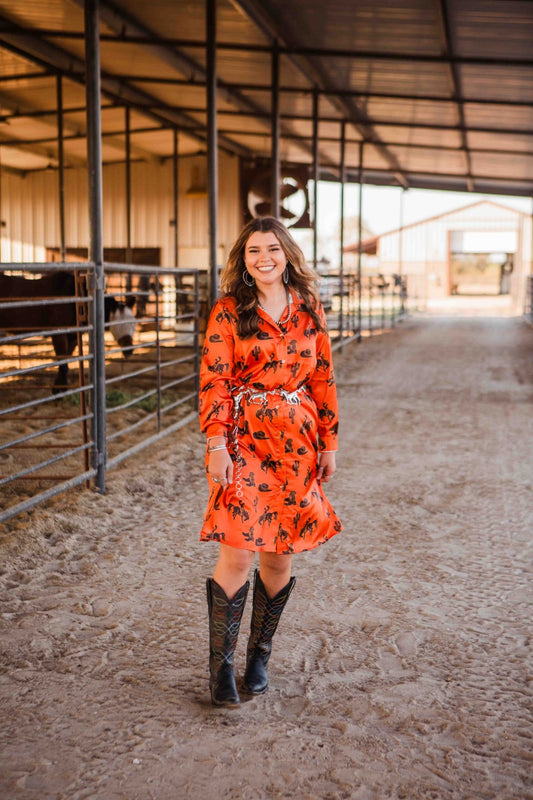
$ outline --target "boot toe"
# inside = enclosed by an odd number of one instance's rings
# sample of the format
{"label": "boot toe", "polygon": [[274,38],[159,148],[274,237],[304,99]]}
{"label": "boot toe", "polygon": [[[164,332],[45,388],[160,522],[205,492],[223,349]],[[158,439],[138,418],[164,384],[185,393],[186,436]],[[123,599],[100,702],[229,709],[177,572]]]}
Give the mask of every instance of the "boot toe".
{"label": "boot toe", "polygon": [[242,683],[242,688],[247,694],[256,695],[264,694],[268,688],[268,676],[266,668],[260,659],[252,659],[247,668]]}

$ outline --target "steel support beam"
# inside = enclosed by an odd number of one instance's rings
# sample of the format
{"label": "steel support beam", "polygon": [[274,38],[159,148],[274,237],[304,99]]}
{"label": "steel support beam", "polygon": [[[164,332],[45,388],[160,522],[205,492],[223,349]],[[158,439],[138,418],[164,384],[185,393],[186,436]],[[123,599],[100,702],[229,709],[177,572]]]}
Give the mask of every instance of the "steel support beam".
{"label": "steel support beam", "polygon": [[[4,16],[0,14],[0,26],[13,26],[17,33],[5,33],[0,30],[0,45],[45,68],[58,70],[71,80],[84,84],[85,65],[83,60],[41,38],[21,26],[16,26]],[[146,92],[133,86],[128,82],[108,74],[101,77],[100,82],[102,90],[106,95],[122,105],[126,104],[139,110],[144,114],[162,124],[170,123],[174,126],[185,130],[196,124],[195,119],[170,107],[157,112],[150,110],[150,103],[158,104],[158,99]],[[249,150],[221,136],[219,144],[229,151],[244,156],[251,156]],[[199,141],[205,142],[205,136],[192,131],[190,135]],[[76,0],[82,4],[85,0]]]}
{"label": "steel support beam", "polygon": [[[126,219],[126,262],[132,264],[132,251],[131,234],[132,230],[131,221],[131,205],[132,201],[131,184],[131,119],[130,108],[126,106],[125,111],[125,187]],[[126,289],[129,293],[132,289],[132,274],[128,273],[126,279]]]}
{"label": "steel support beam", "polygon": [[57,135],[58,157],[58,206],[59,218],[60,240],[60,260],[65,262],[66,256],[65,231],[65,196],[64,173],[64,154],[63,107],[63,102],[62,79],[61,75],[56,75],[56,82],[57,114]]}
{"label": "steel support beam", "polygon": [[207,108],[207,163],[209,246],[209,296],[210,306],[214,305],[218,295],[217,234],[218,176],[217,107],[217,64],[216,60],[217,10],[216,0],[206,0],[206,32],[207,96],[206,100]]}
{"label": "steel support beam", "polygon": [[340,226],[339,249],[339,282],[340,286],[339,309],[339,336],[341,350],[343,345],[344,321],[344,222],[345,200],[346,165],[345,161],[346,149],[346,138],[345,134],[346,128],[346,123],[343,119],[341,126],[340,155]]}
{"label": "steel support beam", "polygon": [[[185,76],[185,85],[195,84],[200,85],[206,81],[206,67],[200,62],[178,48],[186,48],[191,49],[187,41],[175,42],[167,41],[138,20],[130,13],[120,9],[108,0],[101,0],[100,15],[101,20],[118,35],[109,37],[111,41],[118,42],[126,40],[142,42],[153,55],[172,69]],[[241,110],[254,115],[265,111],[266,109],[241,94],[239,90],[230,88],[218,79],[218,92],[224,94],[225,100],[232,103]],[[198,42],[198,46],[201,51],[205,51],[206,42]],[[79,5],[83,3],[83,0],[71,0]],[[221,44],[217,43],[217,48],[221,48]],[[223,143],[223,138],[219,137],[220,142]]]}
{"label": "steel support beam", "polygon": [[173,135],[173,171],[172,169],[173,179],[173,238],[174,266],[177,268],[179,265],[178,232],[178,208],[179,186],[179,162],[178,158],[179,142],[178,138],[179,134],[177,130],[174,130]]}
{"label": "steel support beam", "polygon": [[96,485],[100,492],[105,492],[105,482],[107,457],[106,428],[105,349],[104,339],[105,329],[104,295],[105,291],[105,279],[103,263],[103,193],[101,139],[99,33],[98,0],[85,0],[85,29],[87,118],[88,125],[87,140],[89,207],[90,227],[89,256],[92,263],[92,329],[93,351],[92,369],[93,397],[92,409],[93,441],[93,467],[96,471]]}
{"label": "steel support beam", "polygon": [[[153,32],[137,21],[133,17],[106,0],[101,6],[101,17],[109,27],[116,30],[116,34],[101,33],[101,40],[118,44],[135,44],[147,47],[161,59],[160,49],[164,48],[170,53],[174,53],[181,62],[179,69],[182,73],[191,75],[191,80],[195,82],[195,77],[202,73],[202,67],[186,53],[176,53],[175,48],[205,49],[205,41],[199,40],[160,36]],[[368,60],[436,63],[451,63],[486,66],[533,66],[533,58],[505,58],[494,56],[462,56],[399,51],[312,47],[284,44],[279,47],[280,55],[291,56],[345,58],[355,60]],[[239,0],[239,4],[248,17],[273,41],[279,36],[279,31],[274,22],[268,20],[252,2],[247,5],[248,0]],[[82,38],[83,34],[77,31],[52,28],[33,29],[33,34],[44,41],[48,38],[77,40]],[[269,53],[270,45],[253,44],[226,41],[218,43],[218,49],[238,52]],[[15,35],[20,33],[16,23],[8,21],[2,25],[2,34]],[[137,34],[126,32],[135,28],[141,32]],[[84,0],[71,0],[80,6]],[[531,3],[531,0],[521,0],[525,3]]]}
{"label": "steel support beam", "polygon": [[280,168],[280,108],[279,77],[279,54],[276,46],[274,46],[271,56],[271,75],[272,91],[271,114],[271,153],[272,201],[272,215],[278,219],[280,216],[280,181],[281,177]]}
{"label": "steel support beam", "polygon": [[[292,61],[297,68],[309,81],[314,86],[324,89],[329,89],[329,77],[318,59],[314,62],[310,54],[304,52],[305,48],[293,48],[287,45],[291,37],[290,31],[284,28],[259,4],[259,0],[234,0],[234,3],[240,7],[267,36],[280,44],[280,52],[293,56]],[[374,124],[363,108],[350,99],[338,97],[332,92],[331,99],[341,113],[342,117],[346,118],[362,133],[364,138],[370,139],[391,167],[398,182],[407,189],[407,181],[395,156],[381,144],[379,136],[374,129]]]}
{"label": "steel support beam", "polygon": [[317,271],[318,257],[318,192],[319,170],[319,95],[315,92],[313,95],[313,264],[315,271]]}
{"label": "steel support beam", "polygon": [[[464,150],[465,164],[465,174],[469,191],[475,191],[474,182],[472,176],[472,167],[470,154],[468,148],[468,141],[462,94],[461,78],[457,64],[450,59],[449,67],[453,89],[453,99],[457,106],[457,110],[459,118],[459,126],[462,145]],[[450,58],[453,54],[452,34],[447,10],[446,0],[440,0],[440,6],[441,26],[444,43],[444,49],[446,57]]]}
{"label": "steel support beam", "polygon": [[362,229],[363,207],[363,187],[364,173],[363,169],[364,145],[362,141],[359,146],[359,197],[358,220],[358,253],[357,264],[358,286],[358,328],[357,339],[361,342],[362,334]]}

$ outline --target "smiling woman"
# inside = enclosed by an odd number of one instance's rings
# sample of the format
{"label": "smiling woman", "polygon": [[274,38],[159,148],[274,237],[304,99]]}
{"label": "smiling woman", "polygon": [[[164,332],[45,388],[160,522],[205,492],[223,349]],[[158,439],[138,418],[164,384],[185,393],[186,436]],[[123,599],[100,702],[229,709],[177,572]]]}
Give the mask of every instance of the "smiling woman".
{"label": "smiling woman", "polygon": [[303,254],[281,222],[269,217],[252,220],[244,229],[232,249],[221,280],[225,296],[215,304],[207,327],[200,377],[200,422],[208,437],[206,468],[210,483],[210,494],[200,539],[219,543],[219,558],[212,578],[207,581],[210,628],[210,685],[213,705],[234,706],[240,702],[233,670],[233,656],[249,584],[247,578],[256,551],[260,557],[255,579],[251,632],[242,687],[247,695],[263,694],[268,686],[267,667],[274,633],[295,581],[291,576],[291,554],[315,548],[343,529],[321,486],[334,474],[337,442],[337,402],[330,346],[324,312],[318,299],[315,273],[307,266]]}

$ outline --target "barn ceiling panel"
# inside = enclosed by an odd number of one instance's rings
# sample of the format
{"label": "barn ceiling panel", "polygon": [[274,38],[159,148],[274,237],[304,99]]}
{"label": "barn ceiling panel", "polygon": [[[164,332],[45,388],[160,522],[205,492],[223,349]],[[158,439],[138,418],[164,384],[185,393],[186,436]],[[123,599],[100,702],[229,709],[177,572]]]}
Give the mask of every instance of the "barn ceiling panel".
{"label": "barn ceiling panel", "polygon": [[532,66],[515,66],[511,63],[504,65],[497,65],[485,64],[477,66],[468,64],[460,67],[461,82],[463,89],[463,96],[473,101],[476,99],[509,102],[533,103],[533,55],[531,56]]}
{"label": "barn ceiling panel", "polygon": [[[313,89],[318,92],[320,160],[325,169],[339,161],[340,120],[345,120],[349,147],[358,159],[357,137],[365,141],[365,164],[368,180],[405,186],[425,184],[440,188],[456,187],[533,194],[531,168],[533,109],[533,3],[525,0],[316,0],[217,0],[218,122],[223,146],[238,152],[244,143],[252,156],[270,157],[272,146],[270,131],[272,46],[278,47],[280,68],[281,158],[312,163]],[[205,149],[206,101],[206,0],[100,0],[102,81],[102,104],[117,106],[102,112],[103,133],[112,133],[103,147],[105,160],[123,156],[124,105],[129,103],[131,129],[156,129],[134,135],[136,158],[162,157],[172,153],[172,134],[163,128],[174,125],[180,129],[180,153]],[[0,0],[0,141],[3,163],[21,170],[46,168],[48,153],[57,154],[57,145],[42,140],[55,137],[56,74],[63,73],[63,102],[66,110],[64,121],[66,137],[83,137],[86,128],[84,76],[84,0]],[[67,138],[69,158],[85,159],[84,138]],[[44,142],[32,150],[25,141],[16,149],[11,142],[19,138]]]}
{"label": "barn ceiling panel", "polygon": [[428,53],[438,52],[441,44],[438,22],[436,18],[434,4],[423,0],[360,0],[353,2],[349,0],[328,0],[327,7],[322,0],[268,0],[267,6],[271,15],[282,27],[309,47],[337,47],[341,49],[364,49],[370,41],[376,50],[407,52],[420,49]]}
{"label": "barn ceiling panel", "polygon": [[449,97],[452,88],[448,72],[444,64],[425,62],[422,67],[420,62],[411,62],[405,59],[384,60],[378,57],[373,59],[365,58],[354,59],[347,57],[332,57],[319,59],[320,66],[331,78],[338,91],[351,90],[374,93],[406,94],[418,96],[433,94],[444,98]]}
{"label": "barn ceiling panel", "polygon": [[393,144],[401,144],[415,147],[417,146],[427,146],[457,148],[461,147],[462,142],[460,132],[453,129],[437,129],[430,127],[423,127],[417,128],[407,124],[401,127],[393,125],[389,126],[382,126],[376,124],[375,129],[382,141]]}
{"label": "barn ceiling panel", "polygon": [[365,109],[377,126],[380,121],[391,122],[400,122],[409,124],[442,125],[457,126],[459,122],[459,115],[457,105],[451,102],[432,102],[410,99],[383,99],[371,99],[365,103]]}
{"label": "barn ceiling panel", "polygon": [[507,0],[503,3],[499,0],[448,0],[449,14],[454,35],[455,51],[459,57],[473,57],[482,56],[501,59],[511,58],[520,59],[530,59],[533,39],[533,20],[529,2],[522,0]]}
{"label": "barn ceiling panel", "polygon": [[31,170],[40,170],[48,168],[53,161],[53,158],[23,149],[7,147],[2,147],[1,151],[2,157],[2,168],[12,169],[23,172]]}
{"label": "barn ceiling panel", "polygon": [[[146,0],[114,0],[113,5],[122,12],[124,19],[135,19],[162,38],[175,37],[183,40],[202,41],[205,36],[205,3],[194,0],[159,0],[153,3],[146,3]],[[231,0],[220,0],[217,4],[218,22],[218,41],[225,42],[245,41],[252,45],[262,45],[270,43],[261,32]]]}
{"label": "barn ceiling panel", "polygon": [[497,155],[473,153],[472,158],[474,170],[481,176],[492,176],[505,178],[511,175],[519,176],[522,180],[533,181],[533,158],[520,154],[499,154]]}
{"label": "barn ceiling panel", "polygon": [[516,152],[526,152],[533,156],[533,128],[531,132],[522,134],[508,134],[500,133],[496,145],[494,142],[494,136],[492,133],[478,132],[469,132],[468,137],[469,147],[473,149],[481,149],[489,151],[495,154],[502,150],[506,150]]}
{"label": "barn ceiling panel", "polygon": [[401,148],[396,146],[391,149],[397,157],[403,169],[409,172],[422,172],[433,171],[436,173],[447,173],[458,175],[465,171],[465,155],[462,151],[439,150],[412,148]]}
{"label": "barn ceiling panel", "polygon": [[44,120],[34,119],[22,116],[11,120],[7,123],[0,122],[0,141],[3,143],[6,139],[15,141],[28,142],[44,139],[55,139],[57,136],[57,122],[54,116]]}
{"label": "barn ceiling panel", "polygon": [[501,129],[520,132],[524,132],[533,131],[533,105],[526,106],[465,104],[464,109],[466,122],[469,127],[476,128]]}

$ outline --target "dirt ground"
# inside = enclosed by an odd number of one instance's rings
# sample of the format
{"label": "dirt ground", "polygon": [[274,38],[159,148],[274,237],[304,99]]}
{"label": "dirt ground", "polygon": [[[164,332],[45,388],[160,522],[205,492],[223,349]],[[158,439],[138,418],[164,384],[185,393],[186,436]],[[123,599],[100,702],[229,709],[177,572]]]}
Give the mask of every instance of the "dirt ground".
{"label": "dirt ground", "polygon": [[[107,495],[76,491],[8,524],[0,540],[0,797],[4,800],[428,800],[524,800],[533,798],[533,756],[531,635],[533,495],[533,330],[498,302],[471,306],[459,299],[401,323],[393,332],[348,347],[336,359],[342,429],[339,468],[327,491],[346,528],[343,533],[318,550],[293,558],[296,585],[274,641],[270,691],[232,711],[212,708],[208,693],[205,581],[216,559],[216,546],[197,542],[207,491],[203,470],[203,438],[194,425],[109,475]],[[242,671],[251,604],[246,609],[236,662]]]}

